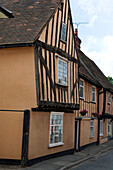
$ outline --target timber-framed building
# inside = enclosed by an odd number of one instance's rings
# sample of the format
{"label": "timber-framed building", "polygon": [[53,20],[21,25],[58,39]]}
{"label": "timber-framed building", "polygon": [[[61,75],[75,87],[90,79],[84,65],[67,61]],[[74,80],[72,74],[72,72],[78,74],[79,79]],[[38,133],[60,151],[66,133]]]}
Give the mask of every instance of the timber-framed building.
{"label": "timber-framed building", "polygon": [[[65,154],[74,152],[74,128],[75,118],[74,111],[79,109],[78,74],[78,60],[74,34],[69,0],[29,0],[25,1],[21,0],[1,0],[0,15],[0,72],[1,76],[0,85],[0,136],[0,162],[6,162],[21,163],[22,166],[31,164],[47,158],[57,155]],[[5,123],[8,125],[4,127]]]}
{"label": "timber-framed building", "polygon": [[[91,145],[92,144],[100,144],[106,142],[111,139],[113,138],[113,86],[102,72],[94,62],[94,61],[90,59],[81,51],[80,47],[81,41],[78,36],[76,31],[75,34],[76,41],[78,54],[80,62],[79,69],[79,90],[80,110],[76,111],[75,122],[75,148],[76,150],[80,150],[87,146]],[[84,115],[82,115],[81,111],[85,111],[88,112]]]}

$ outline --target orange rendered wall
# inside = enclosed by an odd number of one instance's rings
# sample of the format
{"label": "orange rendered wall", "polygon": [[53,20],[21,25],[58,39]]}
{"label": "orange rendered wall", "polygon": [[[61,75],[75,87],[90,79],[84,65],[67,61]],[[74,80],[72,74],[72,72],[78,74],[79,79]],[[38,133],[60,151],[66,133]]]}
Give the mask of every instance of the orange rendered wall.
{"label": "orange rendered wall", "polygon": [[90,135],[90,120],[92,119],[88,118],[85,118],[81,120],[80,123],[80,146],[82,146],[95,142],[97,142],[97,136],[98,126],[98,122],[95,118],[94,121],[93,136],[95,137],[91,138]]}
{"label": "orange rendered wall", "polygon": [[21,160],[22,145],[23,131],[23,125],[24,113],[22,112],[1,112],[0,110],[0,159],[16,159]]}
{"label": "orange rendered wall", "polygon": [[64,113],[63,118],[63,139],[64,145],[50,148],[48,148],[49,144],[49,137],[50,119],[50,112],[32,112],[30,116],[30,126],[29,139],[29,143],[28,158],[29,160],[43,156],[59,152],[72,149],[74,148],[74,132],[75,120],[74,122],[75,115],[72,113]]}
{"label": "orange rendered wall", "polygon": [[34,48],[32,47],[20,47],[16,48],[10,48],[0,49],[0,109],[24,109],[28,108],[28,109],[32,107],[36,107],[36,92],[35,73],[35,67]]}

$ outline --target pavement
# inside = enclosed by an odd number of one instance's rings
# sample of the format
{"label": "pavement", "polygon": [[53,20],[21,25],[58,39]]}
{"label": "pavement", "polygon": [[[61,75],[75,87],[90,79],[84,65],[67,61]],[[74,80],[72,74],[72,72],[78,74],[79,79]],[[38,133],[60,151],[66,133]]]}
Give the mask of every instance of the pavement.
{"label": "pavement", "polygon": [[81,151],[79,152],[75,152],[75,154],[71,155],[66,155],[62,156],[47,160],[31,166],[31,167],[22,168],[19,166],[10,166],[2,165],[1,164],[0,169],[4,170],[2,169],[10,169],[17,170],[15,169],[21,170],[19,169],[23,170],[21,169],[30,170],[36,170],[34,169],[39,170],[66,170],[71,169],[71,168],[76,166],[77,164],[77,166],[83,163],[96,157],[98,157],[104,153],[109,151],[113,149],[113,140],[109,141],[105,143],[100,145],[95,145],[97,144],[90,146],[89,146]]}

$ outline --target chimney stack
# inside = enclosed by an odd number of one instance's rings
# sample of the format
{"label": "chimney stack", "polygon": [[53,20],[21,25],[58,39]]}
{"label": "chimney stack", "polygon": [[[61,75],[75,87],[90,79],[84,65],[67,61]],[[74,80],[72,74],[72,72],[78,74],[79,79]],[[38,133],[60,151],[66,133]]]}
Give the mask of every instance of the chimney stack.
{"label": "chimney stack", "polygon": [[80,49],[81,41],[79,37],[78,36],[78,31],[79,30],[75,29],[75,32],[74,32],[76,44],[77,49],[81,50]]}

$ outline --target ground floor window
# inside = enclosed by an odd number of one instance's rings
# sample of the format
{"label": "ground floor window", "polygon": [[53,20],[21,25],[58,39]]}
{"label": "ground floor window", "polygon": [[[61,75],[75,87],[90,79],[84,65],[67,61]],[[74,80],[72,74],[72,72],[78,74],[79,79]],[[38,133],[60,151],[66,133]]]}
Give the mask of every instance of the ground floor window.
{"label": "ground floor window", "polygon": [[108,121],[108,135],[110,135],[110,121]]}
{"label": "ground floor window", "polygon": [[103,120],[100,120],[100,136],[103,136]]}
{"label": "ground floor window", "polygon": [[51,112],[50,119],[50,132],[49,141],[49,145],[50,147],[55,146],[57,146],[63,144],[63,112]]}
{"label": "ground floor window", "polygon": [[93,120],[90,120],[90,137],[93,137]]}

